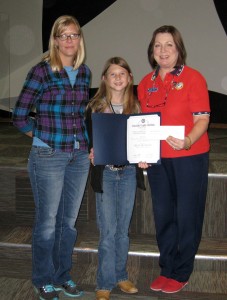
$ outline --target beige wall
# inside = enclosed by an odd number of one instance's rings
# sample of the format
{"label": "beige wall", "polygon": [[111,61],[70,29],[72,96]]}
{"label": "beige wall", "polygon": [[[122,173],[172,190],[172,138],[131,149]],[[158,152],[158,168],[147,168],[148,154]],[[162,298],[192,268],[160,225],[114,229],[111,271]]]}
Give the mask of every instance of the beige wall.
{"label": "beige wall", "polygon": [[147,48],[150,41],[153,30],[164,24],[173,25],[179,29],[182,34],[188,54],[187,64],[199,70],[206,77],[209,89],[220,93],[227,94],[227,61],[226,57],[227,49],[227,42],[226,35],[217,15],[213,0],[118,0],[104,12],[84,26],[87,50],[87,61],[94,73],[93,80],[93,86],[98,86],[99,78],[105,60],[114,55],[120,55],[127,59],[134,73],[135,84],[137,84],[140,80],[150,69],[147,58]]}
{"label": "beige wall", "polygon": [[[8,61],[10,78],[9,85],[9,97],[16,97],[20,91],[26,75],[31,66],[39,60],[42,54],[42,34],[41,30],[42,26],[42,0],[0,0],[0,15],[8,16],[9,24],[8,29],[3,34],[0,50],[0,54],[4,53],[4,60]],[[7,74],[3,73],[0,68],[0,87],[3,86],[6,94]],[[5,50],[9,51],[7,56]]]}

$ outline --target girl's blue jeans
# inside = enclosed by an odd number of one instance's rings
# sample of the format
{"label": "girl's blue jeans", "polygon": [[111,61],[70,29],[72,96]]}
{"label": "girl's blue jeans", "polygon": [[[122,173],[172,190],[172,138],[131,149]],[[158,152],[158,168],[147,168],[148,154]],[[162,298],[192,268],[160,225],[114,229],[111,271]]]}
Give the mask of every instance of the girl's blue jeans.
{"label": "girl's blue jeans", "polygon": [[98,290],[112,290],[118,282],[123,281],[128,279],[128,274],[126,269],[129,246],[129,241],[128,232],[134,204],[136,188],[136,171],[134,166],[126,166],[123,170],[115,171],[110,170],[108,167],[105,167],[103,175],[103,193],[96,193],[96,199],[97,221],[100,233],[100,237],[98,251],[97,289]]}

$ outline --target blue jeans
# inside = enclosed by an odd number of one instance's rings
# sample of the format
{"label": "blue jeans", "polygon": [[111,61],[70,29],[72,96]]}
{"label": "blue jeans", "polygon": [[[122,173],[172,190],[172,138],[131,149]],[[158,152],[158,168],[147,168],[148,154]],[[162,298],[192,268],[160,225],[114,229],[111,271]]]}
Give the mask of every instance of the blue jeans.
{"label": "blue jeans", "polygon": [[33,230],[32,245],[32,282],[37,288],[47,284],[60,284],[71,279],[69,272],[70,272],[72,264],[72,254],[77,235],[75,227],[75,222],[77,218],[84,192],[87,180],[89,168],[88,152],[76,150],[72,153],[68,153],[56,151],[51,148],[39,147],[32,147],[29,157],[28,166],[28,170],[34,197],[35,205],[35,221]]}
{"label": "blue jeans", "polygon": [[113,171],[105,167],[103,175],[103,193],[96,193],[96,199],[97,221],[100,233],[100,237],[98,251],[97,289],[98,290],[112,290],[118,282],[123,281],[128,279],[128,274],[126,269],[129,246],[129,239],[128,234],[130,222],[134,205],[136,188],[136,171],[134,166],[126,166],[123,170]]}
{"label": "blue jeans", "polygon": [[178,158],[163,158],[161,165],[152,165],[147,172],[151,190],[156,231],[156,235],[160,253],[159,264],[161,268],[161,275],[183,282],[188,281],[193,269],[194,260],[198,249],[201,238],[205,207],[208,179],[208,153],[191,156]]}

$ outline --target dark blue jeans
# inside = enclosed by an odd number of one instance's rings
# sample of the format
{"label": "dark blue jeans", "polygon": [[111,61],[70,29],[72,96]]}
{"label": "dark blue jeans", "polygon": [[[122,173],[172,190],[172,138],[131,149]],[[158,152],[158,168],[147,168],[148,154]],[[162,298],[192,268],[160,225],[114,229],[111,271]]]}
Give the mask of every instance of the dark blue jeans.
{"label": "dark blue jeans", "polygon": [[72,153],[67,153],[56,151],[51,148],[39,147],[32,147],[29,158],[28,169],[34,197],[35,205],[35,222],[33,230],[32,251],[32,282],[37,288],[47,284],[60,284],[71,279],[69,272],[70,272],[72,264],[72,254],[77,235],[75,225],[85,188],[90,164],[88,157],[88,152],[76,150]]}
{"label": "dark blue jeans", "polygon": [[153,165],[149,167],[147,173],[151,191],[156,230],[157,241],[160,253],[159,263],[161,268],[161,275],[183,282],[188,280],[193,270],[194,260],[201,238],[204,215],[208,180],[208,153],[180,158],[163,158],[161,165]]}

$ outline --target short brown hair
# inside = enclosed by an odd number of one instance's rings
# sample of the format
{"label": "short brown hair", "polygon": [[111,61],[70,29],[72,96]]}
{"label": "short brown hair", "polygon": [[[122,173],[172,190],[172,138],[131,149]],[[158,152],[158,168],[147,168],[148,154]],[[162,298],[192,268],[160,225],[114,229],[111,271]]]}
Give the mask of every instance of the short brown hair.
{"label": "short brown hair", "polygon": [[154,68],[157,66],[157,62],[155,61],[153,52],[154,48],[155,39],[157,34],[160,33],[168,33],[172,35],[173,39],[179,54],[178,56],[177,65],[187,64],[186,63],[186,58],[187,54],[186,51],[182,37],[180,33],[174,26],[168,25],[163,25],[155,30],[153,33],[153,35],[150,43],[148,47],[148,59],[152,68]]}

